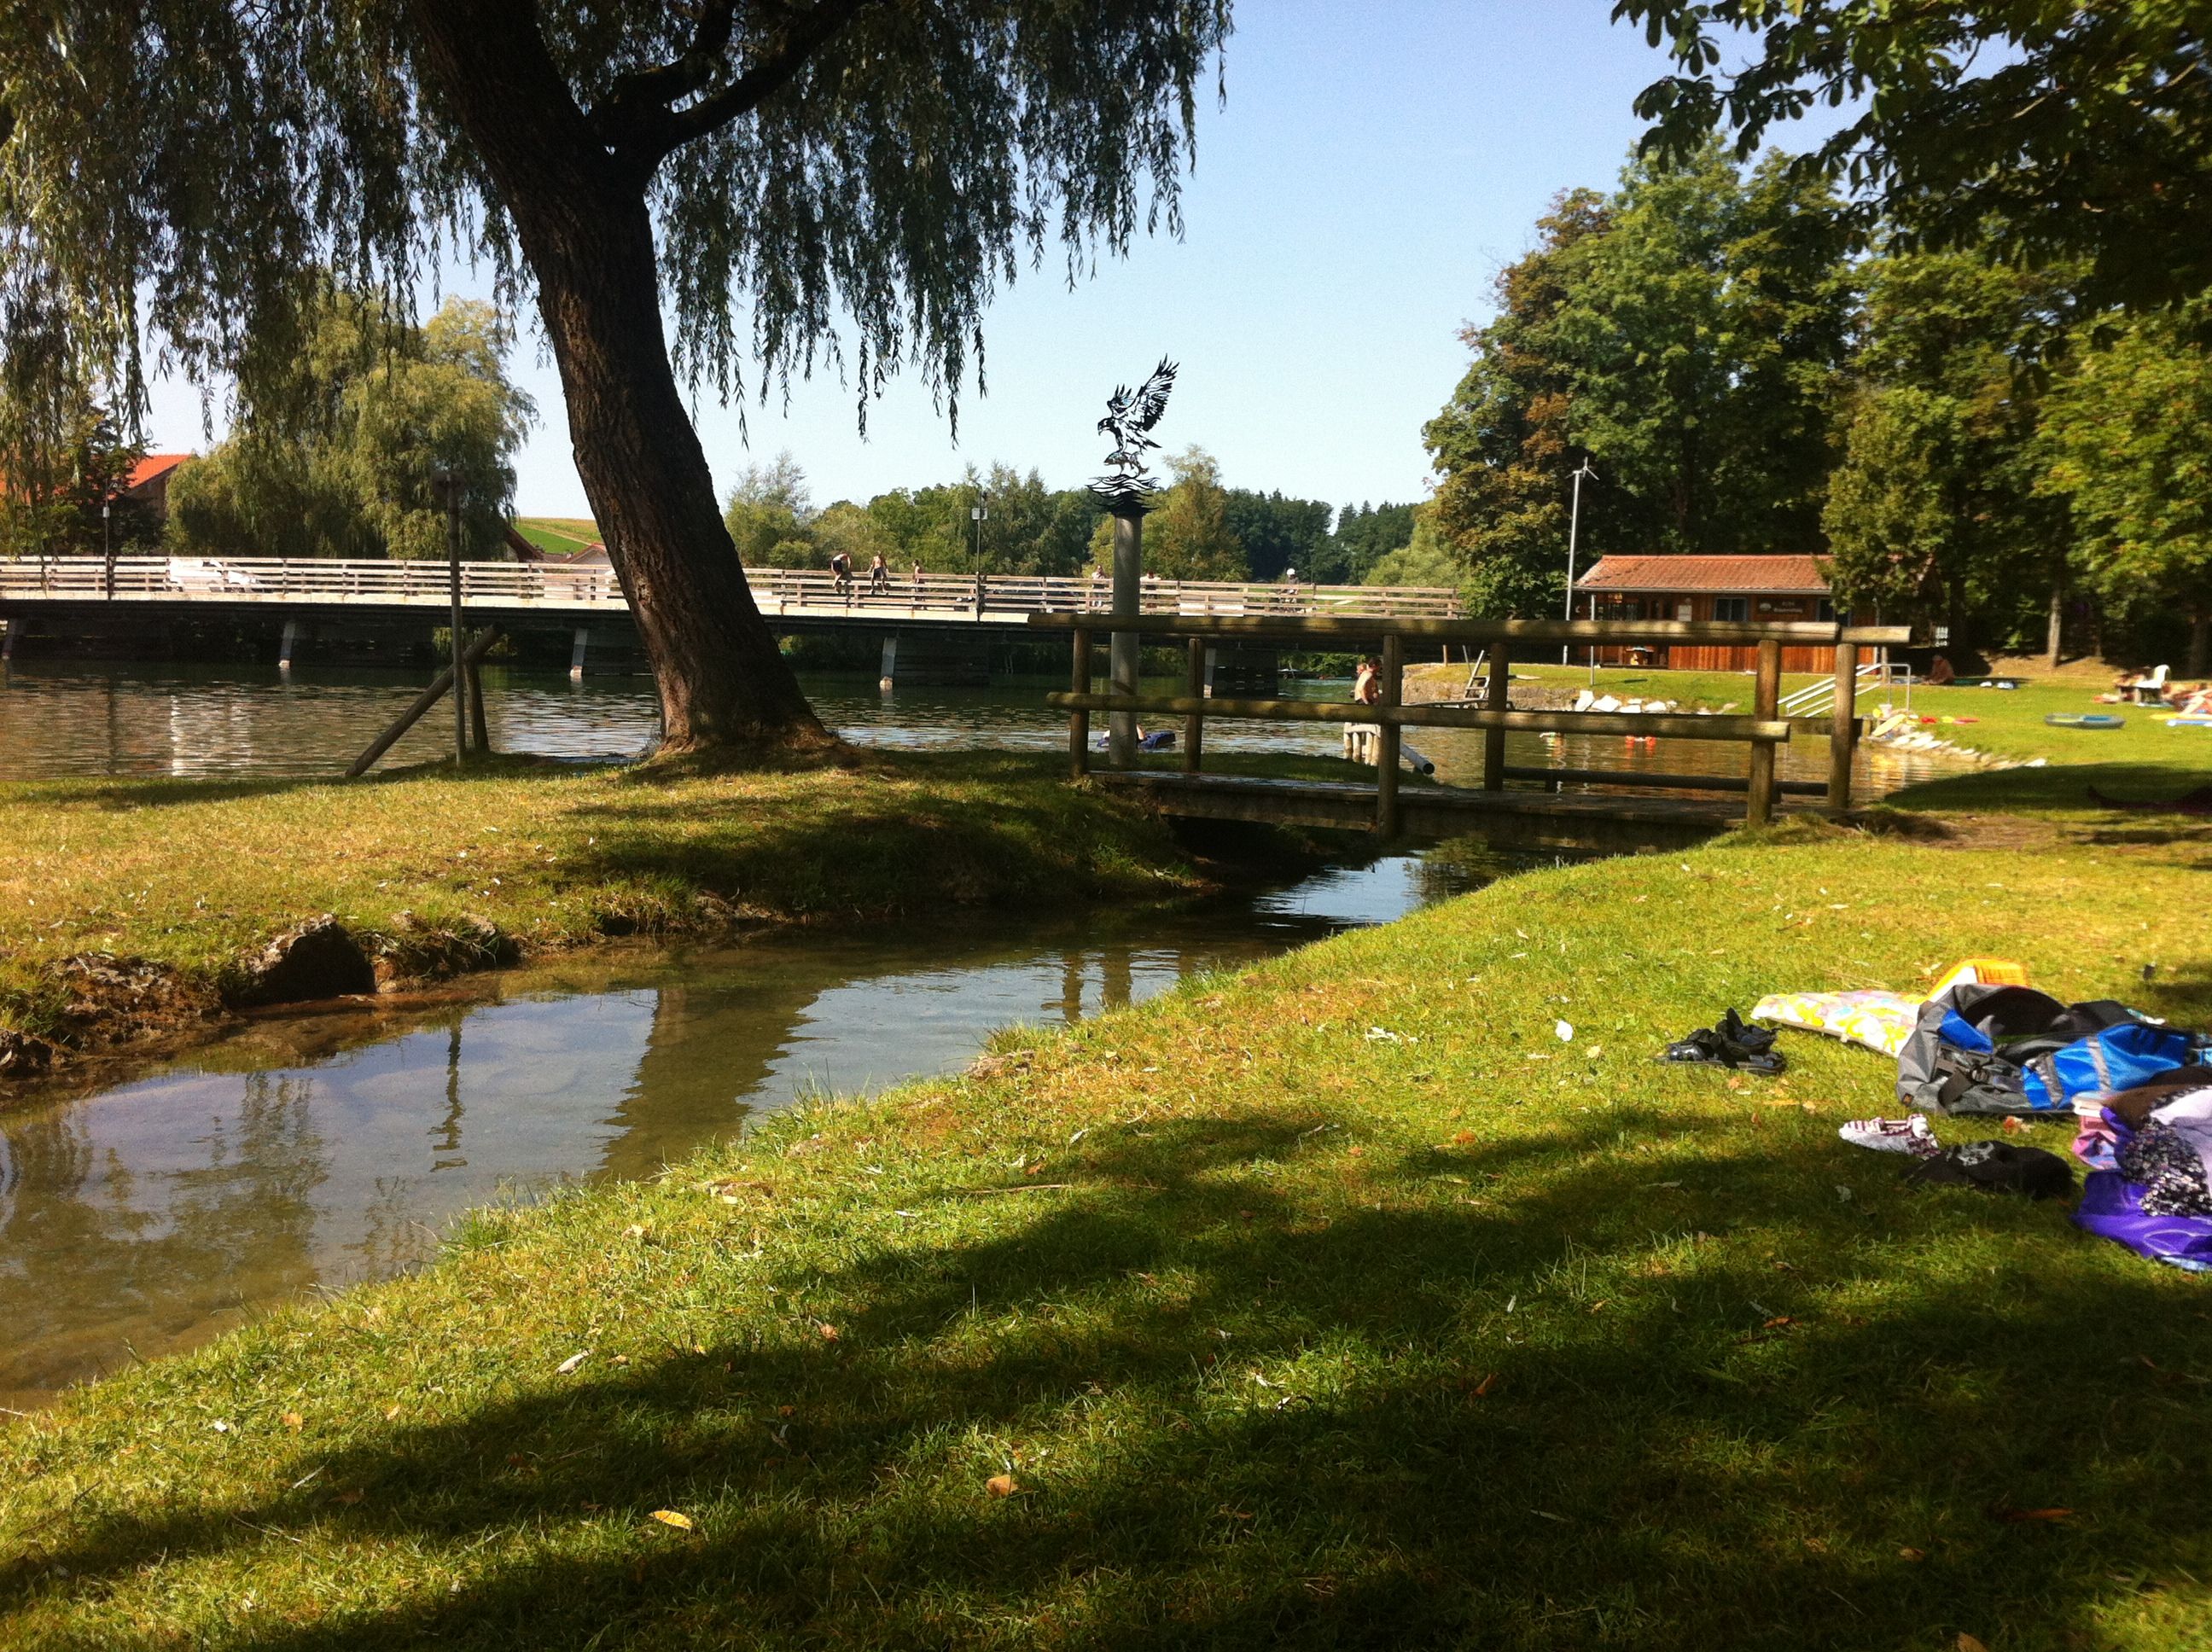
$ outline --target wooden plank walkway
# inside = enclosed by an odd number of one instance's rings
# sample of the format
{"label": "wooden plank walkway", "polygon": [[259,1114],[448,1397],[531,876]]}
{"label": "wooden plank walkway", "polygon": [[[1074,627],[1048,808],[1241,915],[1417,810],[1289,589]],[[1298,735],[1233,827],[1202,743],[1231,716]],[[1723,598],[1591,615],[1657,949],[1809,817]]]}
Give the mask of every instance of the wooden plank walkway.
{"label": "wooden plank walkway", "polygon": [[[1575,852],[1629,852],[1685,848],[1745,823],[1742,805],[1731,799],[1406,786],[1395,795],[1401,836],[1428,841],[1473,834],[1502,848]],[[1135,793],[1164,814],[1176,817],[1261,823],[1310,829],[1370,832],[1378,808],[1378,787],[1361,783],[1292,780],[1200,773],[1093,770],[1093,783]]]}

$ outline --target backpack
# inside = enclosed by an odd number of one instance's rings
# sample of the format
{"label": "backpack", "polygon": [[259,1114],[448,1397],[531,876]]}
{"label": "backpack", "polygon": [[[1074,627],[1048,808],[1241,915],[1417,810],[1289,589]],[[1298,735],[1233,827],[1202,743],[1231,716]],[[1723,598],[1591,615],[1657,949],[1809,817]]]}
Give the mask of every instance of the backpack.
{"label": "backpack", "polygon": [[2164,1026],[2109,999],[2068,1005],[2032,988],[1963,983],[1926,1000],[1899,1056],[1899,1099],[1926,1111],[1949,1114],[2031,1116],[2069,1112],[2076,1096],[2118,1090],[2203,1059],[2212,1038]]}

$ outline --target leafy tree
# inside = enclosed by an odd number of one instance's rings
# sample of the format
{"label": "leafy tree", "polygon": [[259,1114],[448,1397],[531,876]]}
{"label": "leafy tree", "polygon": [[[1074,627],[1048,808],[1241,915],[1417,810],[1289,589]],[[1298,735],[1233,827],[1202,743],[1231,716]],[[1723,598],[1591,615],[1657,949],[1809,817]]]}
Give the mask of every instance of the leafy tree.
{"label": "leafy tree", "polygon": [[[1054,236],[1074,271],[1164,216],[1172,230],[1198,86],[1229,33],[1229,0],[705,0],[684,7],[638,0],[168,0],[164,5],[0,9],[0,282],[36,260],[58,272],[78,331],[118,355],[141,306],[188,370],[259,369],[305,335],[319,266],[382,288],[401,314],[411,272],[450,240],[480,250],[510,289],[532,291],[562,380],[579,469],[657,676],[668,750],[826,742],[747,590],[676,374],[740,395],[748,356],[762,386],[828,358],[853,367],[864,403],[902,362],[915,365],[949,401],[957,394],[987,301]],[[849,355],[832,325],[851,317]]]}
{"label": "leafy tree", "polygon": [[[1218,461],[1194,445],[1166,459],[1167,467],[1174,480],[1146,523],[1145,571],[1164,578],[1208,580],[1239,580],[1250,577],[1243,550],[1229,526],[1227,492],[1221,484]],[[1093,544],[1103,566],[1110,566],[1110,518],[1101,518]]]}
{"label": "leafy tree", "polygon": [[369,300],[327,287],[312,327],[289,362],[256,374],[240,400],[234,434],[207,456],[180,467],[169,489],[168,542],[182,553],[301,556],[442,558],[447,554],[447,513],[434,471],[442,463],[462,480],[464,556],[499,556],[514,481],[511,459],[535,412],[530,399],[504,376],[505,332],[490,305],[451,300],[421,329],[388,322]]}
{"label": "leafy tree", "polygon": [[1229,530],[1244,549],[1252,579],[1274,580],[1294,568],[1302,580],[1327,582],[1333,507],[1322,501],[1287,498],[1278,489],[1266,494],[1237,488],[1228,489],[1224,507]]}
{"label": "leafy tree", "polygon": [[1604,234],[1583,238],[1567,257],[1571,274],[1551,329],[1557,349],[1575,368],[1565,418],[1574,441],[1590,453],[1606,486],[1622,489],[1643,507],[1644,540],[1617,549],[1729,554],[1816,546],[1839,370],[1846,356],[1852,295],[1837,204],[1822,185],[1796,181],[1784,162],[1771,158],[1746,178],[1711,147],[1680,167],[1632,163],[1608,208]]}
{"label": "leafy tree", "polygon": [[30,282],[0,304],[0,550],[10,556],[57,555],[68,540],[74,513],[66,495],[74,475],[74,440],[81,418],[94,404],[94,392],[76,344],[49,295]]}
{"label": "leafy tree", "polygon": [[2201,313],[2142,319],[2130,326],[2106,349],[2084,351],[2054,386],[2045,413],[2045,489],[2069,502],[2077,534],[2075,566],[2111,613],[2138,619],[2176,610],[2190,622],[2188,674],[2204,675],[2212,646],[2212,356],[2200,341],[2208,319]]}
{"label": "leafy tree", "polygon": [[1465,335],[1476,359],[1449,404],[1425,432],[1439,474],[1438,529],[1470,563],[1470,599],[1486,614],[1552,614],[1562,604],[1573,472],[1589,461],[1596,478],[1583,488],[1583,545],[1596,552],[1754,552],[1817,547],[1838,372],[1847,355],[1850,302],[1844,234],[1832,198],[1771,160],[1745,176],[1710,145],[1680,167],[1632,162],[1613,197],[1569,192],[1540,223],[1540,244],[1501,277],[1498,319]]}
{"label": "leafy tree", "polygon": [[[1433,503],[1435,531],[1464,560],[1471,611],[1485,616],[1550,616],[1563,608],[1572,472],[1589,458],[1568,432],[1567,416],[1577,380],[1577,364],[1555,337],[1554,325],[1581,261],[1572,255],[1578,244],[1605,231],[1610,219],[1605,200],[1594,191],[1562,192],[1538,223],[1538,246],[1500,273],[1496,284],[1497,318],[1486,326],[1466,328],[1461,335],[1474,358],[1449,403],[1425,428],[1424,436],[1440,479]],[[1589,487],[1583,504],[1589,543],[1623,548],[1647,536],[1632,496],[1619,488]]]}
{"label": "leafy tree", "polygon": [[1437,529],[1433,507],[1417,507],[1412,538],[1407,545],[1383,556],[1369,569],[1364,583],[1372,586],[1425,586],[1456,588],[1465,582],[1466,566]]}
{"label": "leafy tree", "polygon": [[732,488],[724,512],[724,523],[743,562],[757,566],[802,566],[812,561],[811,507],[805,471],[787,449],[769,466],[750,465]]}
{"label": "leafy tree", "polygon": [[2057,276],[2004,266],[1978,252],[1893,255],[1869,267],[1856,394],[1823,519],[1834,554],[1832,574],[1839,593],[1851,602],[1882,602],[1892,616],[1944,616],[1957,647],[1972,647],[1978,620],[2004,641],[2031,623],[2064,575],[2065,512],[2035,494],[2038,380],[2027,369],[2038,342],[2063,320],[2070,296]]}
{"label": "leafy tree", "polygon": [[1331,537],[1327,574],[1331,582],[1363,583],[1372,567],[1383,556],[1411,542],[1416,507],[1410,504],[1363,504],[1346,507],[1340,513]]}
{"label": "leafy tree", "polygon": [[[2207,15],[2201,0],[2104,0],[2094,6],[2010,0],[1967,6],[1888,3],[1888,0],[1618,0],[1613,15],[1640,23],[1679,66],[1639,96],[1637,112],[1656,124],[1645,143],[1656,155],[1691,155],[1723,125],[1735,128],[1738,155],[1755,154],[1772,125],[1821,104],[1858,111],[1796,170],[1845,177],[1858,198],[1861,224],[1894,226],[1905,248],[1967,249],[1992,241],[2032,265],[2085,264],[2081,284],[2094,306],[2164,307],[2212,287],[2212,96],[2207,73]],[[1750,61],[1732,72],[1721,71],[1747,31],[1756,34]]]}

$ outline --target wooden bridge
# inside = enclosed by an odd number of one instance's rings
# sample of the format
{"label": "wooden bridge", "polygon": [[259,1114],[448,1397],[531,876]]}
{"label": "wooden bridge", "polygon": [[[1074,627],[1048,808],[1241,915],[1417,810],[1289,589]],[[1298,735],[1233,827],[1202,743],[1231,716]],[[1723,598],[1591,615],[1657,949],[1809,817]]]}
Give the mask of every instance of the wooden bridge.
{"label": "wooden bridge", "polygon": [[[1861,649],[1905,644],[1907,629],[1820,623],[1747,623],[1653,621],[1480,621],[1422,617],[1151,615],[1123,617],[1089,612],[1032,615],[1030,625],[1072,634],[1071,686],[1047,701],[1068,714],[1070,774],[1138,790],[1169,815],[1370,830],[1387,839],[1479,834],[1505,847],[1636,849],[1680,847],[1741,823],[1768,824],[1787,797],[1817,799],[1816,809],[1838,814],[1850,807]],[[1510,701],[1510,661],[1516,653],[1658,642],[1755,647],[1749,715],[1516,709]],[[1221,718],[1340,723],[1375,727],[1377,759],[1374,785],[1274,780],[1205,773],[1205,726]],[[1377,704],[1209,696],[1205,688],[1207,650],[1250,641],[1314,651],[1377,651],[1382,667]],[[1505,737],[1515,732],[1626,736],[1740,744],[1748,750],[1745,773],[1735,775],[1508,765]],[[1100,632],[1187,643],[1189,673],[1182,695],[1093,693],[1092,651]],[[1092,770],[1090,720],[1097,714],[1182,719],[1182,770]],[[1403,731],[1411,726],[1480,730],[1486,738],[1480,787],[1401,786]],[[1488,666],[1481,704],[1405,704],[1402,678],[1408,644],[1481,650]],[[1832,648],[1837,694],[1826,716],[1791,719],[1778,706],[1784,646]],[[1778,779],[1777,750],[1801,732],[1828,741],[1828,777],[1825,783]]]}
{"label": "wooden bridge", "polygon": [[[369,623],[399,629],[445,624],[451,600],[448,565],[441,561],[147,557],[0,560],[0,616],[9,621],[6,650],[12,654],[20,622],[90,629],[141,629],[191,616],[282,625],[279,663],[290,664],[295,642],[313,627]],[[746,570],[751,595],[772,629],[781,633],[875,633],[884,638],[884,677],[893,676],[902,633],[919,644],[964,637],[1028,637],[1030,616],[1105,610],[1109,598],[1104,577],[907,574],[872,588],[865,573],[841,581],[826,571],[758,568]],[[629,604],[611,569],[603,565],[463,562],[460,598],[470,623],[497,624],[509,633],[531,629],[574,632],[574,668],[580,671],[586,641],[625,641],[631,633]],[[1152,615],[1285,618],[1367,616],[1443,618],[1457,613],[1457,595],[1449,589],[1146,579],[1141,610]]]}

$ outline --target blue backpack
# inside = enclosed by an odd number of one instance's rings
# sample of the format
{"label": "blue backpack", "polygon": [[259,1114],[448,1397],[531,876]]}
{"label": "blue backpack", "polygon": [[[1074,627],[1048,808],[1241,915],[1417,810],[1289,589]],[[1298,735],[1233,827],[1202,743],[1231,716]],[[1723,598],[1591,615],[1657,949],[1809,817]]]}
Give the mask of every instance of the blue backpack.
{"label": "blue backpack", "polygon": [[2069,1111],[2077,1096],[2124,1090],[2179,1067],[2203,1061],[2212,1038],[2166,1026],[2110,999],[2069,1005],[2026,987],[1960,985],[1923,1004],[1917,1027],[1900,1052],[1897,1089],[1899,1099],[1929,1112],[2030,1116]]}

